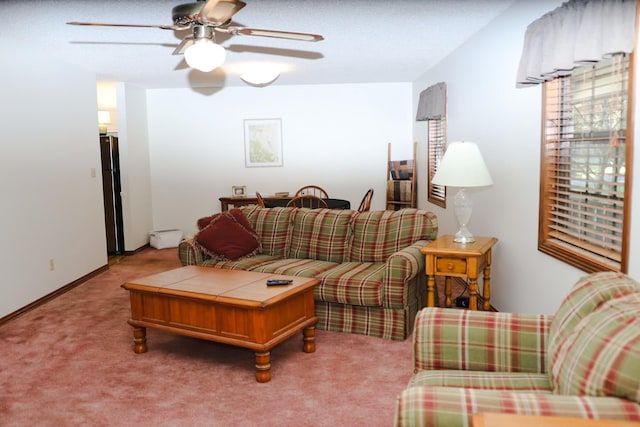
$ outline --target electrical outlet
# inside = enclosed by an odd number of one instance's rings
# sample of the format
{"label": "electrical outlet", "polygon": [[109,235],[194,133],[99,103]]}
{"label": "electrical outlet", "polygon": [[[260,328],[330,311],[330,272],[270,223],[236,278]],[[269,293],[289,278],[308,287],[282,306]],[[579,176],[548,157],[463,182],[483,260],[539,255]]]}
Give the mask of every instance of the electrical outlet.
{"label": "electrical outlet", "polygon": [[49,263],[49,269],[50,271],[54,271],[55,270],[55,266],[54,259],[52,258],[50,258]]}
{"label": "electrical outlet", "polygon": [[469,308],[469,297],[458,297],[455,299],[455,303],[456,307],[463,308]]}

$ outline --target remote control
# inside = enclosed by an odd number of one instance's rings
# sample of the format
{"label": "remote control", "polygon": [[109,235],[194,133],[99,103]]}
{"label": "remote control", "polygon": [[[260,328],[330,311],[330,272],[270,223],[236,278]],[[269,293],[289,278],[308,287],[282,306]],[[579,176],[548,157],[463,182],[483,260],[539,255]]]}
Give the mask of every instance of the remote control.
{"label": "remote control", "polygon": [[292,283],[293,281],[294,280],[284,279],[268,279],[267,282],[267,286],[277,286],[288,285]]}

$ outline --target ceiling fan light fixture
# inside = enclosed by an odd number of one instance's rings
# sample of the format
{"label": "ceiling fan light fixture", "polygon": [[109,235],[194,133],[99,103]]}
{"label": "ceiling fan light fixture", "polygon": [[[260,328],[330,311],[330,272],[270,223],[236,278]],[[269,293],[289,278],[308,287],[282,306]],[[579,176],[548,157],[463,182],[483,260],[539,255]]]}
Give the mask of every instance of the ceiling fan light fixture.
{"label": "ceiling fan light fixture", "polygon": [[197,40],[184,51],[185,60],[190,67],[203,72],[209,72],[225,63],[226,53],[224,48],[207,38]]}
{"label": "ceiling fan light fixture", "polygon": [[240,76],[242,80],[251,85],[256,86],[266,86],[274,81],[280,76],[280,72],[277,68],[273,67],[259,67],[244,73]]}

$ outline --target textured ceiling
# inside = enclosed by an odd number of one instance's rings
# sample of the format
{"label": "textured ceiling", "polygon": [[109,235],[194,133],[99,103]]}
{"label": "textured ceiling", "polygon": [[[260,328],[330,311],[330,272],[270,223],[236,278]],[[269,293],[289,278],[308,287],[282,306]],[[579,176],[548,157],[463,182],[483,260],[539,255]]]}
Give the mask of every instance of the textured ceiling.
{"label": "textured ceiling", "polygon": [[40,0],[4,1],[0,1],[0,43],[26,44],[44,49],[48,52],[96,72],[98,79],[133,83],[145,87],[212,87],[245,85],[238,76],[254,62],[275,63],[285,70],[275,84],[315,84],[413,81],[512,4],[514,0],[245,0],[248,5],[234,16],[234,23],[241,26],[322,34],[325,40],[316,43],[250,36],[217,37],[217,41],[228,51],[225,66],[210,73],[202,73],[189,68],[182,57],[171,54],[188,32],[156,29],[84,27],[64,25],[68,21],[85,21],[144,24],[171,24],[171,9],[185,0],[104,0],[100,1]]}

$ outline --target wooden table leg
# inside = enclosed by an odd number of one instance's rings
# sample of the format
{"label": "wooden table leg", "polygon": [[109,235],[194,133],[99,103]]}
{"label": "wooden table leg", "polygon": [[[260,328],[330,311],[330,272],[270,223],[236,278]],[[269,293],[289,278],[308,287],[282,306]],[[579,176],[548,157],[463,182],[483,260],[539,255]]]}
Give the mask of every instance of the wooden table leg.
{"label": "wooden table leg", "polygon": [[427,307],[435,307],[435,299],[434,295],[435,281],[435,276],[433,275],[429,275],[427,279]]}
{"label": "wooden table leg", "polygon": [[134,344],[134,353],[139,354],[147,352],[146,337],[146,327],[137,327],[133,326]]}
{"label": "wooden table leg", "polygon": [[449,276],[445,276],[445,288],[444,286],[445,294],[445,307],[450,308],[452,307],[451,288],[452,282],[452,278]]}
{"label": "wooden table leg", "polygon": [[477,304],[477,277],[469,277],[469,309],[472,310],[477,310],[478,305]]}
{"label": "wooden table leg", "polygon": [[271,378],[271,374],[270,370],[271,366],[270,359],[270,352],[269,351],[265,352],[255,352],[256,368],[256,380],[262,383],[269,382]]}
{"label": "wooden table leg", "polygon": [[311,353],[315,352],[316,348],[315,339],[315,326],[311,326],[303,329],[303,352],[307,353]]}
{"label": "wooden table leg", "polygon": [[491,294],[490,289],[490,264],[487,264],[483,271],[483,310],[488,312],[491,308],[490,301]]}

